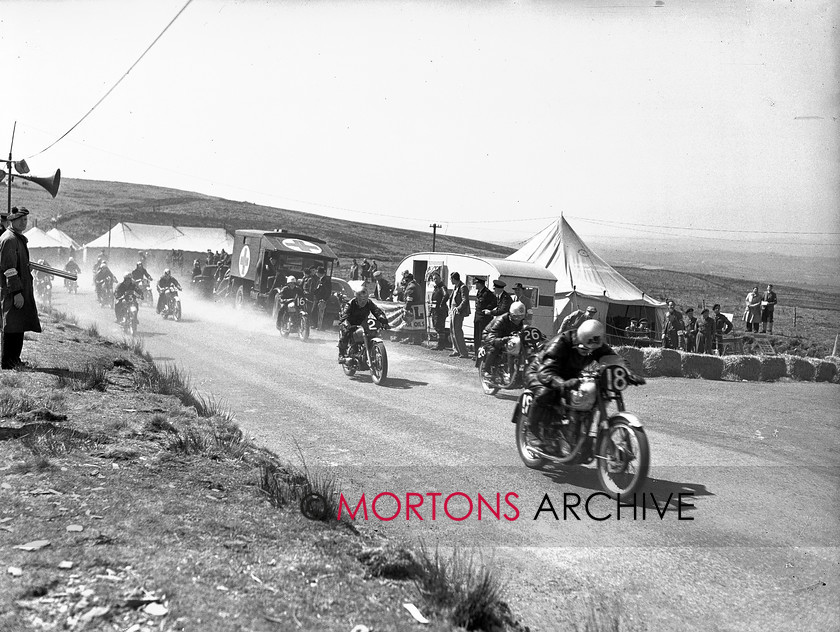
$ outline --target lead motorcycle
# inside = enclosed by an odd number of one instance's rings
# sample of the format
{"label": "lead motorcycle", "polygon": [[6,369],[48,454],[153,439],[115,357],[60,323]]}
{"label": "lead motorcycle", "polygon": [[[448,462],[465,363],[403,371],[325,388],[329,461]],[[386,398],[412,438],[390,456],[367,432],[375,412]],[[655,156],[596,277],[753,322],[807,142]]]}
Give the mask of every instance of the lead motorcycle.
{"label": "lead motorcycle", "polygon": [[[570,391],[564,398],[565,410],[535,406],[533,393],[527,389],[520,395],[511,421],[515,424],[515,436],[519,455],[526,466],[533,469],[541,469],[551,465],[586,465],[595,461],[600,485],[605,492],[626,502],[644,484],[649,470],[650,454],[647,436],[637,416],[625,410],[623,392],[630,384],[639,385],[646,383],[642,378],[634,378],[620,356],[610,355],[591,365],[596,368],[582,372],[580,388]],[[528,422],[531,415],[540,423],[546,448],[539,449],[531,444],[533,438]]]}
{"label": "lead motorcycle", "polygon": [[345,374],[352,377],[357,371],[370,370],[373,382],[379,386],[387,379],[388,365],[387,354],[383,339],[379,335],[379,323],[373,318],[369,318],[366,322],[355,327],[351,335],[345,362],[341,365]]}
{"label": "lead motorcycle", "polygon": [[527,326],[516,334],[508,337],[504,349],[497,355],[494,366],[490,368],[489,376],[485,374],[485,366],[487,353],[483,346],[479,349],[476,362],[480,383],[485,394],[494,395],[500,390],[520,389],[524,384],[524,376],[525,370],[532,359],[542,348],[547,336],[534,326]]}
{"label": "lead motorcycle", "polygon": [[309,317],[306,307],[306,300],[302,297],[298,297],[291,299],[279,300],[285,307],[284,311],[277,310],[276,323],[276,327],[280,332],[283,337],[287,337],[292,333],[296,333],[302,342],[308,340],[310,332],[310,326]]}

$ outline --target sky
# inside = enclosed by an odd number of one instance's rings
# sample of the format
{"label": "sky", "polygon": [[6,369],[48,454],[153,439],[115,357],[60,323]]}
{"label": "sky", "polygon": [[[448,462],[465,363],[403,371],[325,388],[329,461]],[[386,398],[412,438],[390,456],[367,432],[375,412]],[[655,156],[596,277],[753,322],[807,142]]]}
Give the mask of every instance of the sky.
{"label": "sky", "polygon": [[[839,3],[828,1],[699,1],[383,2],[168,0],[120,1],[1,0],[0,5],[0,58],[6,61],[0,120],[0,155],[6,156],[15,123],[14,159],[27,158],[33,174],[48,175],[60,167],[63,177],[151,184],[353,220],[430,231],[434,222],[442,233],[506,243],[521,242],[563,212],[580,234],[670,242],[693,237],[720,244],[788,240],[818,254],[837,254],[840,241]],[[139,61],[144,52],[178,14],[177,18]]]}

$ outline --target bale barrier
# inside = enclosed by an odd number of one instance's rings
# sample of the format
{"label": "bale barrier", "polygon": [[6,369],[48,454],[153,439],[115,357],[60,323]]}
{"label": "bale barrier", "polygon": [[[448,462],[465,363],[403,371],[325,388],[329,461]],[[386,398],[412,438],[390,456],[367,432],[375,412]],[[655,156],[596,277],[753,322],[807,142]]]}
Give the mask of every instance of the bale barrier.
{"label": "bale barrier", "polygon": [[641,376],[645,376],[644,363],[644,357],[641,348],[627,347],[614,347],[614,351],[626,361],[629,368],[635,375]]}
{"label": "bale barrier", "polygon": [[837,375],[837,365],[832,362],[819,360],[815,360],[815,380],[818,382],[832,382]]}
{"label": "bale barrier", "polygon": [[784,358],[777,356],[760,356],[761,371],[760,378],[761,381],[774,381],[787,376],[787,364]]}
{"label": "bale barrier", "polygon": [[682,376],[688,378],[700,378],[710,380],[721,380],[723,372],[724,364],[721,357],[705,354],[685,353],[681,355],[681,368]]}
{"label": "bale barrier", "polygon": [[743,355],[734,355],[722,357],[724,366],[722,377],[724,380],[735,381],[759,381],[761,377],[761,363],[757,356]]}
{"label": "bale barrier", "polygon": [[815,370],[814,365],[804,358],[799,356],[785,356],[785,360],[787,365],[787,372],[788,376],[795,380],[804,381],[810,381],[814,379]]}
{"label": "bale barrier", "polygon": [[664,376],[669,377],[682,377],[680,353],[675,350],[649,347],[643,349],[643,361],[645,376],[656,377]]}

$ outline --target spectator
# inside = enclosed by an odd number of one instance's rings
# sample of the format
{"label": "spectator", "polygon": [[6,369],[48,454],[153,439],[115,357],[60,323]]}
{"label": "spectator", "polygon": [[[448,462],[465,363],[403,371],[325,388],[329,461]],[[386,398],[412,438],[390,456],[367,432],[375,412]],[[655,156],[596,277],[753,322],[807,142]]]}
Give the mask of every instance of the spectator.
{"label": "spectator", "polygon": [[698,320],[694,315],[694,309],[690,307],[685,312],[686,321],[684,325],[685,335],[685,352],[694,353],[696,348]]}
{"label": "spectator", "polygon": [[474,341],[481,341],[485,327],[493,320],[492,310],[497,307],[497,299],[494,293],[487,288],[485,279],[481,277],[475,277],[473,282],[476,287],[474,323]]}
{"label": "spectator", "polygon": [[350,267],[350,273],[349,271],[350,280],[359,280],[359,266],[356,259],[354,258]]}
{"label": "spectator", "polygon": [[[434,288],[430,297],[430,311],[433,328],[437,335],[437,339],[436,350],[444,350],[446,347],[446,319],[448,310],[447,303],[448,296],[445,284],[441,279],[439,273],[434,273],[431,278],[434,284]],[[377,271],[374,272],[374,277],[381,276],[381,272]]]}
{"label": "spectator", "polygon": [[34,297],[33,280],[29,265],[29,252],[26,238],[23,234],[27,227],[29,211],[24,207],[13,207],[7,218],[9,223],[6,230],[0,236],[0,288],[2,292],[1,304],[3,313],[2,352],[0,363],[3,369],[13,369],[24,365],[21,359],[25,331],[42,332]]}
{"label": "spectator", "polygon": [[704,308],[701,312],[700,319],[696,321],[695,326],[696,332],[695,347],[697,353],[713,354],[713,343],[716,337],[716,320],[710,317],[708,308]]}
{"label": "spectator", "polygon": [[382,272],[377,270],[374,274],[374,280],[375,284],[374,293],[374,298],[381,301],[391,301],[392,295],[394,289],[390,282],[385,278]]}
{"label": "spectator", "polygon": [[364,258],[360,268],[361,278],[362,281],[367,282],[370,277],[370,268],[371,268],[370,264],[366,258]]}
{"label": "spectator", "polygon": [[506,283],[501,280],[497,279],[493,281],[494,292],[496,299],[496,306],[489,312],[494,318],[509,312],[511,306],[513,302],[511,295],[504,290]]}
{"label": "spectator", "polygon": [[758,288],[756,285],[751,292],[746,295],[745,302],[745,307],[743,316],[743,320],[746,325],[746,331],[758,333],[759,329],[759,324],[761,320],[761,299],[758,292]]}
{"label": "spectator", "polygon": [[[469,292],[465,285],[462,281],[458,272],[452,272],[450,277],[453,287],[449,302],[450,308],[450,325],[453,348],[450,357],[458,356],[462,358],[469,358],[463,333],[463,319],[470,314]],[[481,336],[474,333],[474,340],[479,341]]]}
{"label": "spectator", "polygon": [[526,307],[526,314],[523,327],[531,324],[533,320],[533,304],[531,299],[528,295],[525,288],[520,281],[513,286],[514,296],[512,300],[520,302]]}
{"label": "spectator", "polygon": [[584,310],[575,310],[564,318],[557,334],[576,329],[585,321],[594,318],[597,313],[597,309],[593,306],[589,306]]}
{"label": "spectator", "polygon": [[663,348],[671,349],[675,349],[679,348],[679,332],[684,330],[683,315],[680,311],[676,309],[674,301],[667,301],[667,309],[664,321],[662,334]]}
{"label": "spectator", "polygon": [[378,265],[375,260],[372,259],[370,269],[370,278],[372,279],[374,274],[378,271]]}
{"label": "spectator", "polygon": [[733,327],[732,323],[720,311],[720,304],[714,304],[713,308],[715,325],[714,334],[716,347],[718,354],[722,356],[724,352],[723,337],[732,331]]}
{"label": "spectator", "polygon": [[638,330],[640,337],[649,338],[652,331],[649,327],[648,320],[645,318],[641,318],[639,321]]}
{"label": "spectator", "polygon": [[[424,291],[414,278],[413,274],[405,274],[406,285],[404,297],[405,303],[404,309],[405,313],[404,318],[407,326],[418,319],[418,307],[422,310],[424,303]],[[406,329],[405,332],[406,337],[401,342],[413,344],[419,344],[423,335],[422,331],[416,331],[412,329]]]}
{"label": "spectator", "polygon": [[195,258],[193,265],[192,275],[193,283],[195,283],[197,278],[202,275],[202,267],[199,260]]}
{"label": "spectator", "polygon": [[326,307],[332,293],[332,286],[330,277],[326,276],[326,270],[323,266],[319,266],[316,271],[317,277],[312,281],[313,293],[313,304],[317,311],[317,330],[324,330],[324,324],[323,320]]}
{"label": "spectator", "polygon": [[[777,303],[777,297],[772,284],[768,284],[767,288],[762,297],[761,304],[762,308],[761,317],[762,333],[768,333],[773,334],[773,325],[774,309]],[[768,331],[768,323],[769,324],[769,333]]]}
{"label": "spectator", "polygon": [[638,337],[639,328],[638,319],[633,318],[635,319],[631,319],[629,325],[625,329],[625,338],[632,339]]}

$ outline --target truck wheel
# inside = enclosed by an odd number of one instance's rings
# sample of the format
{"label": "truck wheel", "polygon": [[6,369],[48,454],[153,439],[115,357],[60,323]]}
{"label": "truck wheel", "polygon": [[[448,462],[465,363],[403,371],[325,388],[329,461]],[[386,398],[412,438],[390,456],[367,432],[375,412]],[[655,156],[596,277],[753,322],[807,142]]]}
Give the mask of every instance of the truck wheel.
{"label": "truck wheel", "polygon": [[242,309],[245,303],[244,286],[240,284],[237,288],[234,299],[234,309]]}

